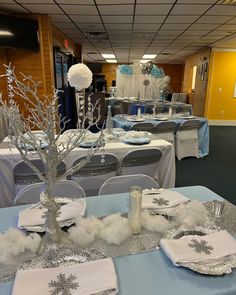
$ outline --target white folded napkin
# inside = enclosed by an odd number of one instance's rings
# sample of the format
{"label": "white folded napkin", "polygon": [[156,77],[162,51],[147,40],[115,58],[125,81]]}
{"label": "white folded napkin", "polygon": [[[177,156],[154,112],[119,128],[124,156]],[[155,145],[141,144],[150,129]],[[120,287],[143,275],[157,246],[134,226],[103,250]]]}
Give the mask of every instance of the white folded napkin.
{"label": "white folded napkin", "polygon": [[173,191],[169,191],[167,190],[161,193],[157,191],[156,195],[152,190],[149,192],[146,190],[143,191],[142,202],[142,208],[157,209],[164,209],[174,207],[182,203],[186,203],[189,199],[181,194],[177,192]]}
{"label": "white folded napkin", "polygon": [[[19,212],[18,224],[18,228],[20,228],[28,226],[34,226],[43,225],[45,222],[45,212],[48,210],[45,208],[40,209],[32,208],[27,208]],[[61,206],[60,210],[60,214],[57,219],[58,222],[63,221],[70,220],[80,215],[84,216],[86,208],[86,203],[84,198],[82,198],[75,201],[73,201],[65,205]]]}
{"label": "white folded napkin", "polygon": [[217,232],[203,236],[183,236],[182,238],[174,240],[166,239],[161,239],[160,244],[161,247],[165,253],[171,260],[173,264],[178,265],[178,263],[195,262],[201,262],[206,261],[212,259],[216,259],[224,257],[228,255],[236,254],[236,240],[225,230]]}
{"label": "white folded napkin", "polygon": [[[95,294],[109,290],[114,290],[109,294],[116,294],[118,291],[116,273],[112,259],[108,258],[108,259],[99,260],[71,266],[65,266],[47,269],[40,269],[18,270],[14,282],[12,295],[50,295],[54,290],[58,290],[58,293],[54,292],[53,294],[89,295]],[[68,293],[65,293],[67,289]],[[63,289],[64,293],[62,293]]]}

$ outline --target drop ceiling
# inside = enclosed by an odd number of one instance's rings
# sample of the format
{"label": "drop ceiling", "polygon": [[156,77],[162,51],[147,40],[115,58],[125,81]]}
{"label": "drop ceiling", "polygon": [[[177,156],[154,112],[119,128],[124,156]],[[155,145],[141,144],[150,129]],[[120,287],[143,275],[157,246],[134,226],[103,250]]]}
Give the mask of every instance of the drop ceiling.
{"label": "drop ceiling", "polygon": [[236,31],[236,5],[235,1],[198,0],[0,0],[0,11],[5,11],[15,13],[36,13],[49,14],[52,18],[54,25],[62,31],[77,43],[83,45],[83,50],[84,60],[92,62],[105,62],[105,59],[100,55],[106,53],[113,53],[119,63],[126,63],[141,59],[144,54],[157,54],[154,61],[164,63],[183,63],[186,57],[200,50],[209,46],[213,46],[226,38],[233,36]]}

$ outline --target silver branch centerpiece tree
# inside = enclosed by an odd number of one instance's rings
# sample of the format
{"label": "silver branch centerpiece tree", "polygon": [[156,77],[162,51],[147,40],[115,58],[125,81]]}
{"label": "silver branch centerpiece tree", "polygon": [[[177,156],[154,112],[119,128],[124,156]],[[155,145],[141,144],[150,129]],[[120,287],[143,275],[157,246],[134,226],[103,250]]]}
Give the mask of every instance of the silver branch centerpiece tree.
{"label": "silver branch centerpiece tree", "polygon": [[[63,179],[82,168],[90,159],[98,149],[99,144],[88,151],[86,158],[75,166],[69,169],[63,175],[58,175],[57,170],[58,165],[64,160],[73,149],[79,146],[80,142],[84,140],[86,136],[86,132],[92,125],[97,124],[100,117],[100,109],[97,102],[88,106],[88,111],[81,120],[81,116],[77,123],[77,132],[69,133],[65,142],[58,140],[65,129],[68,121],[66,118],[61,118],[58,112],[58,90],[54,89],[51,97],[44,96],[40,98],[37,93],[38,91],[39,83],[34,81],[31,77],[23,75],[21,81],[15,76],[14,67],[10,65],[6,67],[6,73],[1,76],[6,76],[8,85],[8,101],[1,100],[2,105],[1,111],[8,121],[9,127],[9,135],[12,139],[12,142],[20,153],[21,157],[32,169],[42,181],[44,184],[44,189],[40,196],[40,201],[47,209],[45,227],[45,235],[42,241],[39,251],[43,252],[49,244],[62,244],[70,243],[61,229],[56,218],[59,212],[60,206],[55,200],[52,194],[52,189],[55,183]],[[70,84],[80,90],[89,86],[92,80],[92,74],[88,68],[82,64],[77,64],[69,71],[68,76]],[[29,151],[29,147],[35,151],[44,164],[45,170],[43,173],[32,164],[31,160],[31,154]],[[18,102],[23,102],[28,115],[27,116],[20,113]],[[40,130],[42,135],[41,139],[33,130]],[[93,116],[95,109],[98,113],[97,119]],[[102,132],[98,142],[102,139],[103,135]]]}

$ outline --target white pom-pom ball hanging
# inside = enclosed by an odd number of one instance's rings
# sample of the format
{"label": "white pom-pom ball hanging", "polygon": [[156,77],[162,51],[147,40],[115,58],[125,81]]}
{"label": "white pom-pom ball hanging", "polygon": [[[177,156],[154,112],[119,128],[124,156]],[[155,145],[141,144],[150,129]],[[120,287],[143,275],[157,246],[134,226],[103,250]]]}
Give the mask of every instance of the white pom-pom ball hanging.
{"label": "white pom-pom ball hanging", "polygon": [[79,91],[83,89],[84,88],[88,88],[92,82],[92,73],[88,67],[84,64],[83,63],[79,63],[70,67],[70,68],[67,75],[68,75],[68,80],[70,84],[70,86],[74,87]]}

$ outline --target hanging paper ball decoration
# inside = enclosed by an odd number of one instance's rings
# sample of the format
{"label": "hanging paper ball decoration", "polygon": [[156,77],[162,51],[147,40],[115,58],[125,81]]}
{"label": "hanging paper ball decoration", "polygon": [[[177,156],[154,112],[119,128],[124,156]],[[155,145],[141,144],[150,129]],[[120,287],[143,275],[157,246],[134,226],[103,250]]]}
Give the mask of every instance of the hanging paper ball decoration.
{"label": "hanging paper ball decoration", "polygon": [[133,74],[133,70],[132,66],[123,64],[124,65],[120,65],[119,68],[119,70],[121,74],[131,75]]}

